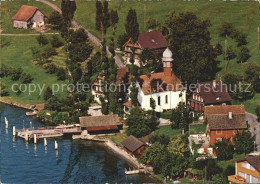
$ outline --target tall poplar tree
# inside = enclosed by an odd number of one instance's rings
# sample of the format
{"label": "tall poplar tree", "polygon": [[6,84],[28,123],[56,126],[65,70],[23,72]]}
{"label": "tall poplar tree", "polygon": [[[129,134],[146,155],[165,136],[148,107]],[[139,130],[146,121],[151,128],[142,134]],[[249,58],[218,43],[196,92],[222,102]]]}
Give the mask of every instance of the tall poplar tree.
{"label": "tall poplar tree", "polygon": [[73,19],[75,11],[76,11],[76,4],[75,0],[62,0],[61,5],[62,15],[64,19],[64,20],[68,25],[72,19]]}
{"label": "tall poplar tree", "polygon": [[126,20],[125,29],[127,34],[129,38],[131,38],[135,41],[137,41],[139,34],[139,25],[137,19],[136,11],[132,9],[131,8],[128,12],[128,14]]}
{"label": "tall poplar tree", "polygon": [[110,25],[110,16],[108,6],[108,1],[104,1],[103,4],[99,1],[96,1],[96,27],[97,31],[99,31],[102,35],[102,41],[104,41],[104,37],[108,28]]}

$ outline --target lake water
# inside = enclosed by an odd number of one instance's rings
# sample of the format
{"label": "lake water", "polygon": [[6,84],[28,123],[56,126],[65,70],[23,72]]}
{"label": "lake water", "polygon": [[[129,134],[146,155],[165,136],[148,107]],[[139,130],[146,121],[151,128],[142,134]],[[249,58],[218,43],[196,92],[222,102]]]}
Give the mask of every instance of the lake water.
{"label": "lake water", "polygon": [[[12,132],[13,125],[18,129],[22,129],[24,126],[28,128],[31,120],[34,127],[44,126],[39,122],[38,122],[32,117],[26,117],[25,114],[26,110],[6,105],[0,103],[1,124],[0,163],[1,182],[6,183],[141,183],[156,182],[156,180],[147,175],[136,175],[126,176],[124,173],[125,168],[130,168],[129,164],[100,143],[95,143],[82,140],[72,140],[69,138],[62,138],[56,139],[58,143],[58,151],[55,151],[54,146],[55,139],[47,139],[48,145],[46,150],[44,147],[42,139],[36,145],[32,142],[27,143],[22,139],[17,137],[13,139]],[[9,122],[9,127],[8,131],[5,129],[4,118],[6,116]]]}

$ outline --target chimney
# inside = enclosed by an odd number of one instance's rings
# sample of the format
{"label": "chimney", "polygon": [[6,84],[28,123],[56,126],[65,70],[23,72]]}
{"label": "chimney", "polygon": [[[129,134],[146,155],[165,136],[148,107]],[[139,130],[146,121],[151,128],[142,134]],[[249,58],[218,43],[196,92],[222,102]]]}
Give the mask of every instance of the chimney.
{"label": "chimney", "polygon": [[229,119],[232,119],[232,112],[229,112],[228,115]]}
{"label": "chimney", "polygon": [[213,80],[213,87],[216,88],[216,80]]}

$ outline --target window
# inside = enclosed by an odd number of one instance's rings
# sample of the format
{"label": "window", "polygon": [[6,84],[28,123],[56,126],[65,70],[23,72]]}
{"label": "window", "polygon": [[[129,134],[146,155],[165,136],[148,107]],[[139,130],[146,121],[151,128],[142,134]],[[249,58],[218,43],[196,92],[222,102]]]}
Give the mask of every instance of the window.
{"label": "window", "polygon": [[165,98],[165,104],[168,104],[168,95],[166,95]]}
{"label": "window", "polygon": [[247,163],[245,162],[241,162],[242,167],[247,168]]}
{"label": "window", "polygon": [[250,164],[250,169],[254,171],[256,169],[251,165]]}
{"label": "window", "polygon": [[252,177],[252,183],[259,183],[259,182],[258,178],[257,178],[253,176]]}
{"label": "window", "polygon": [[160,95],[158,98],[158,105],[161,105],[160,99]]}
{"label": "window", "polygon": [[219,140],[221,143],[222,139],[223,138],[216,138],[217,143]]}
{"label": "window", "polygon": [[241,172],[237,172],[239,173],[237,174],[243,178],[245,178],[245,173]]}
{"label": "window", "polygon": [[249,183],[250,183],[250,176],[252,175],[247,174],[246,178],[246,182]]}
{"label": "window", "polygon": [[217,129],[216,134],[222,134],[222,130],[218,130]]}

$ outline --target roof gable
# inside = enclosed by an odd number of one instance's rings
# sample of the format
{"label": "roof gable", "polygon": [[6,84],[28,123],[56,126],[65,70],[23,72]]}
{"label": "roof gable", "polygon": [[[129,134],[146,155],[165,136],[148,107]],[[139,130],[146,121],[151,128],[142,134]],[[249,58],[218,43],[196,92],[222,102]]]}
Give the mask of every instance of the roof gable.
{"label": "roof gable", "polygon": [[22,5],[16,14],[14,15],[12,19],[15,20],[23,21],[27,21],[31,18],[32,18],[36,11],[39,10],[37,7],[25,5]]}
{"label": "roof gable", "polygon": [[141,146],[145,145],[145,144],[135,137],[131,135],[132,136],[130,136],[124,140],[122,141],[122,145],[129,150],[129,151],[134,152],[140,148]]}
{"label": "roof gable", "polygon": [[155,49],[161,48],[165,48],[169,46],[166,40],[160,31],[152,31],[150,32],[146,32],[140,33],[138,38],[138,42],[141,46],[143,48],[148,48],[152,50]]}
{"label": "roof gable", "polygon": [[205,105],[210,104],[225,102],[228,102],[232,100],[228,92],[226,84],[221,81],[216,81],[216,85],[214,87],[213,82],[214,81],[208,81],[210,82],[206,82],[198,83],[197,86],[198,91],[199,95],[203,98],[203,101]]}

